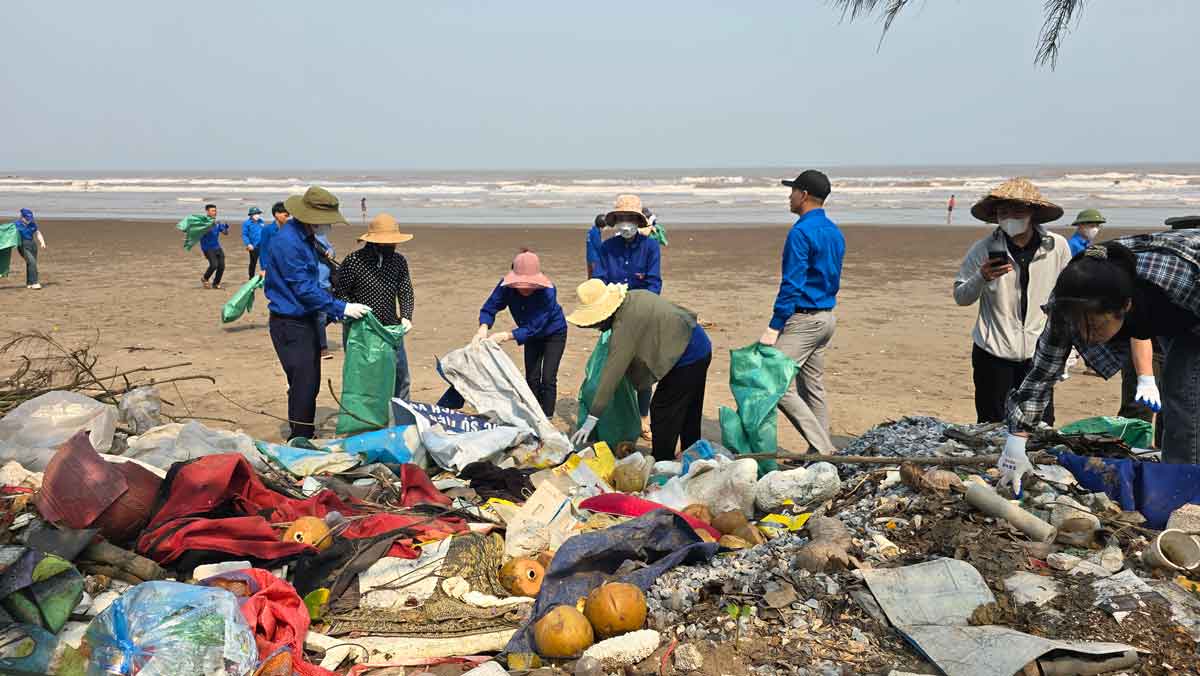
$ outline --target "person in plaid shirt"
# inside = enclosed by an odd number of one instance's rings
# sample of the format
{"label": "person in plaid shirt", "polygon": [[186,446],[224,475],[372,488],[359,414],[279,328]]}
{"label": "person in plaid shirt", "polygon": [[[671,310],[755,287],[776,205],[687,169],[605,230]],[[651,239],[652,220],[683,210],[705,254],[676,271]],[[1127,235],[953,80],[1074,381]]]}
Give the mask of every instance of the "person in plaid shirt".
{"label": "person in plaid shirt", "polygon": [[[1061,272],[1046,309],[1050,319],[1038,342],[1030,372],[1008,399],[1008,438],[998,466],[1002,474],[1001,484],[1011,484],[1019,494],[1021,477],[1032,469],[1025,452],[1026,439],[1041,415],[1073,346],[1088,365],[1106,379],[1117,373],[1130,357],[1130,341],[1144,346],[1147,339],[1155,340],[1165,351],[1161,399],[1166,421],[1163,438],[1164,462],[1200,464],[1200,232],[1183,230],[1122,238],[1087,248]],[[1152,377],[1151,351],[1143,348],[1132,353],[1133,363],[1144,388],[1144,400],[1158,401],[1158,388]]]}

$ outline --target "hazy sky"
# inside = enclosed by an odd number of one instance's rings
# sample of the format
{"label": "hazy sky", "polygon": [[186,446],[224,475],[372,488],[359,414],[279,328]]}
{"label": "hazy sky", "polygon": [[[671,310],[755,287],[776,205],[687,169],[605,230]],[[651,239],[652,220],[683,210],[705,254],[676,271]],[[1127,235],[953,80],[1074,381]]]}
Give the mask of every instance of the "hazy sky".
{"label": "hazy sky", "polygon": [[878,52],[879,24],[874,19],[848,24],[825,2],[610,1],[606,2],[341,2],[214,0],[187,3],[139,0],[110,3],[4,0],[0,166],[6,171],[132,169],[546,168],[785,166],[804,164],[939,164],[1159,162],[1200,160],[1200,72],[1195,44],[1200,8],[1196,0],[1093,1],[1066,43],[1057,71],[1032,65],[1043,0],[926,0],[902,15]]}

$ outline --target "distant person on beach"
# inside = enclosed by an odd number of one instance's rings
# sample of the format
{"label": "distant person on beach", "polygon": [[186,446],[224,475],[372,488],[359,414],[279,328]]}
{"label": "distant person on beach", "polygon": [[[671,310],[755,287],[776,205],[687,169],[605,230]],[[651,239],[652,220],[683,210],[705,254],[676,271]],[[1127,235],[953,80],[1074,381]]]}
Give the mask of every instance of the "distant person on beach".
{"label": "distant person on beach", "polygon": [[1101,227],[1106,221],[1099,211],[1095,209],[1085,209],[1079,213],[1072,224],[1077,230],[1068,241],[1072,257],[1083,251],[1087,246],[1095,241],[1100,231]]}
{"label": "distant person on beach", "polygon": [[266,259],[272,239],[280,231],[290,218],[284,202],[276,202],[272,208],[272,223],[263,225],[260,232],[260,237],[258,246],[259,256],[260,275],[265,275],[266,265]]}
{"label": "distant person on beach", "polygon": [[371,310],[366,305],[341,301],[320,287],[315,232],[319,226],[346,222],[340,212],[338,199],[323,188],[312,186],[302,195],[293,195],[284,202],[291,217],[273,238],[264,265],[265,274],[264,291],[268,301],[270,334],[273,345],[288,382],[288,403],[289,439],[311,439],[315,433],[316,401],[320,386],[321,365],[317,317],[322,312],[336,320],[362,318]]}
{"label": "distant person on beach", "polygon": [[1125,362],[1132,360],[1138,378],[1153,382],[1151,350],[1130,351],[1130,339],[1154,340],[1166,347],[1160,392],[1156,384],[1146,398],[1160,401],[1165,417],[1162,439],[1163,462],[1200,464],[1200,393],[1194,384],[1200,379],[1200,295],[1194,293],[1200,281],[1200,233],[1194,231],[1173,231],[1121,238],[1086,248],[1059,276],[1049,303],[1049,319],[1039,341],[1031,370],[1008,400],[1008,437],[998,465],[1003,485],[1011,483],[1018,493],[1022,476],[1033,469],[1026,455],[1027,439],[1048,404],[1066,355],[1074,345],[1092,368],[1106,379],[1116,374]]}
{"label": "distant person on beach", "polygon": [[[644,290],[661,295],[662,288],[661,265],[661,249],[658,241],[642,233],[639,229],[651,227],[651,223],[645,214],[640,198],[635,195],[621,195],[617,197],[614,209],[605,214],[605,225],[616,230],[617,235],[603,242],[600,247],[598,260],[590,276],[610,284],[625,284],[629,290]],[[639,411],[642,419],[642,438],[648,440],[652,438],[650,414],[652,391],[650,387],[638,390]]]}
{"label": "distant person on beach", "polygon": [[229,227],[227,223],[216,221],[217,215],[217,207],[213,204],[206,204],[205,209],[208,217],[214,220],[213,225],[200,240],[201,250],[208,262],[208,267],[202,278],[202,284],[204,288],[221,289],[221,282],[225,268],[225,257],[219,237],[229,232]]}
{"label": "distant person on beach", "polygon": [[611,330],[608,354],[587,417],[570,439],[576,447],[584,446],[613,397],[621,378],[627,378],[636,388],[649,390],[657,381],[657,387],[651,404],[652,452],[655,460],[673,460],[679,457],[679,448],[686,450],[701,438],[701,425],[707,375],[712,356],[712,342],[691,311],[676,305],[647,290],[628,290],[625,284],[607,284],[597,279],[590,279],[577,287],[578,307],[565,319],[571,324],[600,331]]}
{"label": "distant person on beach", "polygon": [[44,237],[35,219],[33,211],[27,208],[20,209],[18,220],[14,221],[20,241],[16,248],[26,265],[26,288],[32,290],[39,290],[43,287],[39,282],[38,255],[40,249],[46,249]]}
{"label": "distant person on beach", "polygon": [[947,203],[947,225],[952,224],[952,220],[953,212],[956,206],[956,195],[952,194],[949,199]]}
{"label": "distant person on beach", "polygon": [[[567,338],[567,326],[562,309],[557,300],[555,287],[549,278],[541,272],[538,255],[530,250],[524,250],[513,259],[510,270],[499,282],[481,308],[475,341],[487,339],[499,343],[515,340],[517,344],[523,346],[526,381],[548,418],[554,415],[557,399],[557,375]],[[516,326],[515,330],[488,334],[495,322],[497,315],[507,308]]]}
{"label": "distant person on beach", "polygon": [[[411,331],[415,305],[415,299],[407,259],[396,250],[397,245],[412,240],[414,235],[401,232],[398,221],[389,214],[382,213],[371,219],[366,233],[357,239],[364,245],[345,257],[339,266],[333,294],[339,299],[368,306],[379,321],[386,326],[402,325],[407,331]],[[394,396],[406,400],[410,399],[411,379],[404,336],[398,342],[395,353],[396,375]],[[343,345],[345,346],[347,333],[343,330]]]}
{"label": "distant person on beach", "polygon": [[[315,229],[314,235],[317,245],[319,267],[318,268],[318,283],[323,290],[333,293],[332,277],[334,272],[337,268],[335,248],[329,239],[332,229],[332,225],[322,225]],[[328,348],[328,316],[323,312],[319,312],[317,320],[320,351],[322,359],[331,359],[332,355]]]}
{"label": "distant person on beach", "polygon": [[639,233],[645,236],[656,240],[662,248],[666,248],[668,244],[665,232],[665,227],[658,223],[658,218],[650,209],[644,207],[642,210],[643,216],[646,218],[649,225],[639,229]]}
{"label": "distant person on beach", "polygon": [[241,234],[243,242],[249,255],[248,278],[253,278],[258,267],[259,249],[263,227],[262,218],[262,211],[256,206],[251,206],[248,211],[248,217],[241,225]]}
{"label": "distant person on beach", "polygon": [[825,173],[809,169],[792,180],[783,180],[782,184],[790,188],[789,208],[798,218],[789,231],[782,252],[781,280],[769,325],[759,342],[774,347],[796,362],[799,367],[794,391],[789,390],[780,401],[778,407],[810,445],[808,451],[827,454],[835,450],[830,433],[830,419],[823,381],[826,352],[837,325],[833,312],[840,283],[846,241],[837,225],[827,217],[823,204],[831,192],[831,183]]}
{"label": "distant person on beach", "polygon": [[[1038,339],[1046,325],[1045,304],[1059,274],[1072,258],[1065,238],[1047,231],[1042,225],[1062,217],[1063,209],[1045,199],[1026,178],[1012,178],[991,191],[972,207],[971,214],[982,222],[999,224],[992,232],[972,245],[964,259],[954,283],[953,295],[957,305],[966,306],[979,302],[979,311],[973,334],[972,361],[975,405],[978,423],[999,422],[1005,419],[1007,398],[1029,373]],[[1041,412],[1049,425],[1054,421],[1052,399]],[[1057,377],[1062,375],[1065,364],[1065,354]]]}
{"label": "distant person on beach", "polygon": [[363,197],[360,204],[361,210],[361,214],[362,222],[366,225],[367,211],[367,201],[365,197]]}

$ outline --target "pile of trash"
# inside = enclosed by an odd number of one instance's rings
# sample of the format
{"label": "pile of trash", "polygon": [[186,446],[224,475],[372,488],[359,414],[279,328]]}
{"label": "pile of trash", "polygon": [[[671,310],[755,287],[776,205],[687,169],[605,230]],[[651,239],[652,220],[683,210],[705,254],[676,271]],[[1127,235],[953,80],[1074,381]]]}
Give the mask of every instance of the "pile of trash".
{"label": "pile of trash", "polygon": [[[282,446],[193,422],[164,422],[155,388],[131,388],[113,405],[74,391],[48,391],[14,406],[0,422],[0,674],[212,674],[285,676],[416,674],[500,676],[508,672],[730,675],[944,673],[952,676],[1195,672],[1200,666],[1200,484],[1192,467],[1157,465],[1098,422],[1077,438],[1046,431],[1032,445],[1036,472],[1018,501],[997,494],[993,467],[1005,435],[996,425],[955,426],[932,418],[905,419],[870,430],[835,457],[769,459],[757,440],[748,459],[712,441],[700,441],[674,461],[658,462],[626,440],[611,437],[578,450],[547,420],[520,374],[499,349],[486,343],[451,353],[439,365],[461,407],[390,400],[384,428]],[[1079,455],[1080,445],[1114,450],[1104,457]]]}

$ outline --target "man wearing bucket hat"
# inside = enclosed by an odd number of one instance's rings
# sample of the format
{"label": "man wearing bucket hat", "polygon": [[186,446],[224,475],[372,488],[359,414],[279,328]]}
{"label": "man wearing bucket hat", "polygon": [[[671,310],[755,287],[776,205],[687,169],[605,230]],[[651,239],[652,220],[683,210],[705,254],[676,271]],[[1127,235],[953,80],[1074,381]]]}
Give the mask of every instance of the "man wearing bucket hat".
{"label": "man wearing bucket hat", "polygon": [[550,279],[541,272],[538,256],[530,250],[524,250],[513,259],[511,269],[498,284],[480,310],[479,325],[475,340],[489,339],[488,332],[495,322],[496,316],[505,309],[509,310],[516,325],[514,331],[493,333],[489,338],[499,344],[512,339],[524,347],[524,356],[526,380],[548,418],[553,416],[557,397],[557,374],[567,339],[567,326],[562,309],[556,298],[556,290]]}
{"label": "man wearing bucket hat", "polygon": [[[992,232],[971,246],[955,279],[953,294],[957,305],[966,306],[979,302],[978,318],[974,328],[972,358],[975,405],[978,423],[1005,421],[1008,394],[1020,384],[1030,370],[1038,339],[1046,324],[1046,315],[1042,307],[1047,301],[1059,274],[1071,259],[1070,249],[1064,237],[1047,231],[1042,225],[1060,218],[1064,210],[1044,198],[1034,185],[1026,178],[1014,178],[1006,181],[979,200],[971,209],[972,215],[981,221],[998,225]],[[1044,421],[1053,424],[1053,403],[1045,408]]]}
{"label": "man wearing bucket hat", "polygon": [[1090,244],[1094,242],[1099,233],[1101,227],[1106,221],[1098,210],[1090,208],[1080,211],[1072,224],[1077,230],[1068,241],[1072,257],[1080,253]]}
{"label": "man wearing bucket hat", "polygon": [[628,378],[636,388],[647,388],[657,382],[657,387],[650,405],[653,456],[660,461],[677,458],[677,443],[686,449],[699,440],[707,372],[712,356],[711,341],[691,311],[676,305],[647,290],[628,290],[624,284],[608,284],[593,278],[578,286],[579,306],[565,320],[579,327],[611,331],[608,355],[587,418],[571,439],[577,447],[585,443],[611,400],[622,377]]}
{"label": "man wearing bucket hat", "polygon": [[[640,231],[651,226],[639,196],[626,194],[617,196],[614,208],[605,215],[605,224],[615,229],[618,234],[601,243],[597,264],[593,266],[591,277],[609,284],[625,284],[629,290],[646,290],[659,295],[662,289],[661,264],[661,246],[657,240]],[[652,393],[651,387],[638,389],[639,412],[642,418],[642,438],[650,439],[652,435],[649,422],[649,410]]]}
{"label": "man wearing bucket hat", "polygon": [[[408,264],[405,257],[396,251],[396,245],[413,240],[413,235],[400,232],[398,221],[389,214],[381,213],[370,221],[367,232],[357,239],[365,245],[344,258],[338,269],[334,291],[335,296],[343,300],[367,305],[383,325],[401,325],[411,331],[415,300]],[[396,346],[396,378],[394,395],[405,400],[410,398],[411,380],[404,338],[402,336]],[[343,344],[347,334],[343,331]]]}
{"label": "man wearing bucket hat", "polygon": [[264,293],[268,300],[269,328],[273,344],[288,381],[288,419],[290,426],[290,439],[312,437],[315,432],[316,398],[320,387],[320,352],[318,330],[318,314],[322,312],[335,319],[359,319],[371,310],[366,305],[338,300],[319,286],[319,263],[315,231],[319,226],[345,222],[336,197],[323,188],[312,186],[302,195],[292,195],[284,203],[291,217],[272,238],[269,255],[264,262]]}
{"label": "man wearing bucket hat", "polygon": [[784,394],[778,406],[815,452],[832,453],[835,449],[830,436],[829,415],[823,382],[825,353],[835,331],[836,319],[833,313],[840,284],[845,245],[844,237],[834,222],[827,217],[823,204],[831,192],[831,182],[824,173],[810,169],[799,174],[795,180],[782,180],[781,184],[790,188],[789,210],[798,217],[790,229],[782,252],[781,281],[768,328],[760,339],[761,344],[774,347],[796,362],[799,368],[794,387]]}
{"label": "man wearing bucket hat", "polygon": [[262,210],[255,206],[251,206],[248,211],[247,219],[242,223],[241,232],[243,242],[249,255],[248,278],[252,278],[255,274],[260,254],[259,247],[262,236],[263,225],[262,220]]}

